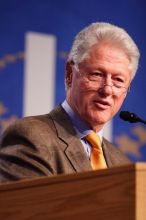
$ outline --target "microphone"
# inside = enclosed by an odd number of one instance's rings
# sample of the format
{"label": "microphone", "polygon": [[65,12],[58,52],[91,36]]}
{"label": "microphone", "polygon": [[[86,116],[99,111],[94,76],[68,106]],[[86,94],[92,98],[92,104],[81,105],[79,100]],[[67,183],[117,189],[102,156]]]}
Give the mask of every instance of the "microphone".
{"label": "microphone", "polygon": [[135,123],[140,122],[146,124],[146,121],[137,116],[135,113],[133,113],[126,111],[121,111],[119,117],[120,115],[120,118],[131,123]]}

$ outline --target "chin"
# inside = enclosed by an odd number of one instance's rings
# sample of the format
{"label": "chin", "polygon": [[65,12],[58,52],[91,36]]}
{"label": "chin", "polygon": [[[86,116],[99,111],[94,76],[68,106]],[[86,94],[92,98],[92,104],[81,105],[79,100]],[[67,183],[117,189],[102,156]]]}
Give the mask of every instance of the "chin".
{"label": "chin", "polygon": [[103,125],[108,122],[111,118],[111,114],[110,116],[104,113],[101,113],[101,112],[97,114],[97,113],[94,112],[92,115],[91,114],[88,120],[90,124],[93,123],[91,124],[98,125]]}

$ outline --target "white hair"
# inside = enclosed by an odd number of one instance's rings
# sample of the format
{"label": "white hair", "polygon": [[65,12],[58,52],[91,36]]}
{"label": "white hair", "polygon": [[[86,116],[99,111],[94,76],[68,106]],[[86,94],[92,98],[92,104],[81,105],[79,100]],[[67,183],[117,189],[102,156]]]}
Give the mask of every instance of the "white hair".
{"label": "white hair", "polygon": [[76,65],[81,62],[88,57],[90,48],[95,44],[99,44],[103,42],[107,42],[114,46],[114,45],[117,46],[122,49],[127,55],[130,61],[130,67],[132,71],[132,75],[131,78],[133,79],[135,75],[138,68],[140,53],[138,48],[133,40],[125,30],[109,23],[99,22],[95,22],[97,23],[93,23],[79,32],[76,36],[71,49],[68,57],[68,61],[73,61]]}

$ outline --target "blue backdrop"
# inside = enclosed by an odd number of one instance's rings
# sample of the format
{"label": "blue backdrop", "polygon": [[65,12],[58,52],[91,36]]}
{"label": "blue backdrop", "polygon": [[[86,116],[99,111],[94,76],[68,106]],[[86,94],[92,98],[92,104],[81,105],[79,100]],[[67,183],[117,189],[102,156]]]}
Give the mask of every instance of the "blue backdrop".
{"label": "blue backdrop", "polygon": [[[24,72],[23,67],[23,63],[25,58],[24,37],[26,32],[31,31],[52,34],[57,37],[56,91],[55,96],[56,103],[59,103],[63,101],[65,96],[64,85],[64,69],[66,54],[70,48],[74,37],[77,32],[84,27],[89,24],[96,21],[101,21],[110,22],[123,27],[129,32],[137,44],[141,52],[140,66],[137,74],[132,84],[131,90],[121,110],[129,110],[136,113],[143,118],[146,119],[146,105],[145,101],[146,87],[146,64],[145,60],[146,54],[146,47],[145,43],[146,35],[146,29],[145,25],[146,17],[146,0],[140,0],[86,0],[71,1],[69,0],[29,0],[6,0],[1,2],[0,13],[0,134],[6,126],[17,117],[22,117],[23,89],[23,77]],[[134,125],[121,121],[117,115],[114,120],[113,125],[113,141],[134,161],[146,161],[146,127],[139,124]]]}

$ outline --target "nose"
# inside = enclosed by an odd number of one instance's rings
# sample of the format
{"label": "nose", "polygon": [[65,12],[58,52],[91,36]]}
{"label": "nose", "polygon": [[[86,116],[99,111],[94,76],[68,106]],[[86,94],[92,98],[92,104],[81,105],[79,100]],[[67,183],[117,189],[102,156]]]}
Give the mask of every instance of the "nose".
{"label": "nose", "polygon": [[102,96],[109,96],[113,94],[112,85],[104,84],[100,87],[99,92]]}
{"label": "nose", "polygon": [[107,74],[109,75],[105,75],[107,76],[105,77],[102,85],[101,84],[100,93],[104,96],[109,96],[113,94],[113,90],[112,83],[111,74]]}

